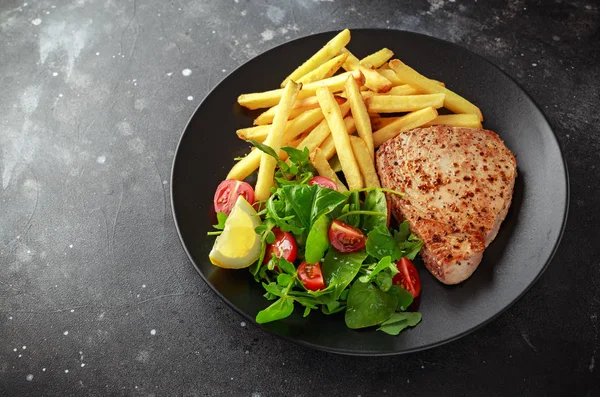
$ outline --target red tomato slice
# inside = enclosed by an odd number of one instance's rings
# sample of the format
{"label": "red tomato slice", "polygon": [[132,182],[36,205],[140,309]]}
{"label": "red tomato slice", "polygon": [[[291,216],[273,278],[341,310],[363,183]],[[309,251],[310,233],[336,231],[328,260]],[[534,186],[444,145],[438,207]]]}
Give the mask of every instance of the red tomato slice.
{"label": "red tomato slice", "polygon": [[330,226],[328,233],[329,240],[330,242],[336,250],[342,253],[347,253],[359,251],[365,248],[367,238],[361,230],[338,220],[334,220]]}
{"label": "red tomato slice", "polygon": [[222,212],[229,215],[238,198],[241,194],[251,206],[254,202],[254,189],[247,183],[242,181],[232,180],[226,180],[221,182],[217,188],[214,197],[214,207],[216,212]]}
{"label": "red tomato slice", "polygon": [[303,282],[305,288],[309,290],[315,291],[320,290],[325,288],[325,285],[320,264],[318,263],[313,265],[302,262],[298,268],[298,276],[299,280]]}
{"label": "red tomato slice", "polygon": [[275,235],[275,240],[272,244],[268,244],[266,248],[263,264],[267,264],[271,259],[273,255],[277,257],[282,257],[288,261],[293,263],[296,259],[297,255],[297,244],[292,234],[288,232],[285,232],[278,228],[273,228],[272,230]]}
{"label": "red tomato slice", "polygon": [[410,292],[415,298],[419,296],[421,291],[421,287],[420,278],[418,272],[416,268],[410,260],[406,258],[402,258],[396,262],[397,268],[400,272],[393,277],[393,284],[402,286],[402,287]]}
{"label": "red tomato slice", "polygon": [[315,176],[310,180],[308,184],[311,185],[318,185],[324,188],[329,188],[337,191],[338,189],[336,183],[332,180],[326,177],[320,176]]}

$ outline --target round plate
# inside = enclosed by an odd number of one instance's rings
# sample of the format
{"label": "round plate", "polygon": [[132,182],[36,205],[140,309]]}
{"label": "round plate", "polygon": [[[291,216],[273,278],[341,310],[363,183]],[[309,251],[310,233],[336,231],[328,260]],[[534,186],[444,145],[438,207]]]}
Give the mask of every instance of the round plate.
{"label": "round plate", "polygon": [[[446,86],[478,105],[485,116],[484,127],[497,132],[517,158],[518,172],[512,205],[497,237],[484,253],[483,260],[471,278],[456,286],[446,286],[438,282],[421,265],[422,293],[419,309],[424,318],[419,325],[394,337],[374,330],[351,330],[345,326],[343,314],[327,316],[314,312],[306,319],[299,308],[288,319],[260,326],[278,336],[321,350],[354,355],[389,355],[422,350],[454,340],[489,322],[521,297],[543,272],[556,250],[564,228],[568,206],[568,179],[566,167],[556,138],[545,117],[529,96],[508,76],[487,60],[455,44],[418,34],[392,30],[366,29],[353,31],[349,49],[360,58],[385,47],[389,48],[402,60],[426,76],[445,82]],[[204,280],[228,304],[252,322],[258,311],[270,304],[263,297],[264,290],[246,270],[223,270],[211,265],[207,257],[215,238],[205,236],[215,222],[212,200],[215,189],[226,176],[236,157],[246,153],[250,146],[236,137],[235,129],[252,126],[252,120],[259,112],[249,112],[238,105],[236,99],[239,94],[274,89],[289,73],[326,43],[336,32],[328,32],[298,39],[263,53],[232,72],[201,103],[187,125],[179,143],[172,171],[172,207],[180,238],[190,259]]]}

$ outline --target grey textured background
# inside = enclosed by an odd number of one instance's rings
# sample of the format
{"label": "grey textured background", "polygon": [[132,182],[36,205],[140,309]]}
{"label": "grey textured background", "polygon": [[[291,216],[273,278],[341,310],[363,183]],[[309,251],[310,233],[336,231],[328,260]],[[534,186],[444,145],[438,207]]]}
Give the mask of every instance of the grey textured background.
{"label": "grey textured background", "polygon": [[[591,396],[600,394],[599,314],[600,310],[599,153],[600,9],[596,1],[340,1],[125,1],[3,1],[0,5],[0,359],[0,395],[230,396],[389,395],[558,395]],[[227,73],[265,50],[296,37],[344,27],[385,27],[419,32],[458,43],[490,59],[518,81],[546,113],[563,146],[571,176],[571,208],[566,234],[552,265],[527,295],[493,323],[454,343],[417,354],[387,358],[352,358],[313,351],[275,338],[243,320],[213,294],[196,273],[179,244],[171,216],[168,192],[170,168],[180,133],[199,102]]]}

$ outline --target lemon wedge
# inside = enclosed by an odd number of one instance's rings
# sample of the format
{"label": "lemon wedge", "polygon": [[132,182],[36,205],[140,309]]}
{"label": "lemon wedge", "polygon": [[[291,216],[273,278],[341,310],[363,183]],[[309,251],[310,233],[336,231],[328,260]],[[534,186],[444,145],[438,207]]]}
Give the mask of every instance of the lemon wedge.
{"label": "lemon wedge", "polygon": [[224,229],[221,235],[217,237],[209,256],[211,263],[219,267],[231,269],[238,269],[248,267],[259,258],[261,249],[261,243],[260,236],[255,233],[254,229],[261,224],[261,220],[252,206],[245,200],[243,196],[239,196],[233,208],[224,225]]}

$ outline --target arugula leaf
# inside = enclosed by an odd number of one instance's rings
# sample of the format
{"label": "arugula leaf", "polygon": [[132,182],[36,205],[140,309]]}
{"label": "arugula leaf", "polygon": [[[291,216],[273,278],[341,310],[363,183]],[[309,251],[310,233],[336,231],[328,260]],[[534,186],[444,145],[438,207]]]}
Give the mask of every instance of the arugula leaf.
{"label": "arugula leaf", "polygon": [[377,325],[388,319],[395,311],[398,304],[398,297],[384,292],[377,288],[371,283],[364,283],[357,281],[351,287],[348,296],[345,318],[345,322],[348,328],[355,329]]}
{"label": "arugula leaf", "polygon": [[282,257],[278,257],[277,260],[277,265],[279,269],[286,273],[290,275],[294,275],[296,274],[296,270],[295,266],[284,258]]}
{"label": "arugula leaf", "polygon": [[263,282],[262,285],[265,290],[269,293],[276,296],[281,297],[283,293],[282,291],[283,289],[277,283],[273,282],[272,282],[268,284]]}
{"label": "arugula leaf", "polygon": [[405,221],[400,224],[398,231],[394,233],[394,238],[397,242],[398,247],[402,253],[402,257],[406,257],[412,261],[420,251],[423,245],[423,241],[410,232],[410,229],[407,221]]}
{"label": "arugula leaf", "polygon": [[294,216],[295,214],[306,230],[310,230],[312,223],[321,216],[330,212],[339,205],[346,201],[346,196],[334,190],[323,188],[317,185],[307,186],[309,185],[287,185],[280,188],[282,200],[286,201],[286,206],[290,206],[293,210]]}
{"label": "arugula leaf", "polygon": [[[360,206],[360,199],[358,191],[348,191],[349,197],[349,208],[347,212],[357,211],[361,209]],[[361,216],[357,214],[349,214],[344,220],[344,222],[352,226],[357,227],[359,226],[361,220]]]}
{"label": "arugula leaf", "polygon": [[306,241],[305,258],[306,262],[310,264],[315,264],[322,258],[325,252],[329,247],[330,243],[329,242],[328,235],[329,219],[327,215],[321,215],[314,223],[310,230]]}
{"label": "arugula leaf", "polygon": [[398,335],[403,329],[417,325],[422,319],[421,313],[417,312],[402,312],[392,314],[388,320],[384,321],[381,325],[377,330],[382,331],[390,335]]}
{"label": "arugula leaf", "polygon": [[284,231],[291,232],[296,235],[300,235],[305,231],[301,224],[296,220],[294,215],[286,215],[287,211],[287,205],[286,201],[279,199],[279,193],[275,192],[266,202],[266,219],[271,219],[277,227]]}
{"label": "arugula leaf", "polygon": [[322,264],[322,269],[323,275],[328,286],[333,286],[333,299],[338,300],[341,296],[343,292],[356,276],[360,270],[362,262],[366,259],[367,254],[363,252],[347,253],[338,253],[335,249],[331,249],[327,253]]}
{"label": "arugula leaf", "polygon": [[215,215],[217,215],[217,219],[218,221],[217,225],[213,225],[214,228],[220,230],[224,230],[225,223],[228,217],[225,213],[221,212],[219,212]]}
{"label": "arugula leaf", "polygon": [[388,211],[386,198],[384,193],[380,189],[375,189],[368,192],[361,210],[385,213],[387,216],[361,215],[361,229],[366,233],[368,233],[383,222],[387,221],[387,217]]}
{"label": "arugula leaf", "polygon": [[258,149],[274,158],[278,161],[279,161],[279,157],[276,153],[274,149],[267,145],[253,140],[249,140],[248,142],[249,142]]}
{"label": "arugula leaf", "polygon": [[271,305],[257,313],[256,318],[257,323],[261,324],[278,320],[288,317],[293,312],[294,306],[294,298],[287,296],[283,296]]}
{"label": "arugula leaf", "polygon": [[277,284],[282,287],[286,287],[292,282],[293,276],[288,274],[282,273],[280,273],[277,277]]}
{"label": "arugula leaf", "polygon": [[388,291],[388,293],[394,295],[398,297],[398,305],[395,311],[406,311],[413,302],[414,298],[411,293],[402,287],[398,285],[393,285]]}
{"label": "arugula leaf", "polygon": [[384,292],[388,292],[392,286],[393,280],[391,275],[387,272],[381,272],[375,277],[375,282],[378,288]]}
{"label": "arugula leaf", "polygon": [[389,256],[384,256],[378,263],[369,273],[363,276],[361,276],[359,280],[364,283],[372,281],[382,270],[389,268],[392,262],[391,261],[391,257]]}
{"label": "arugula leaf", "polygon": [[390,256],[391,261],[395,261],[401,258],[402,252],[398,246],[396,241],[392,236],[385,224],[381,224],[377,226],[367,235],[366,250],[368,254],[380,260],[387,256]]}

